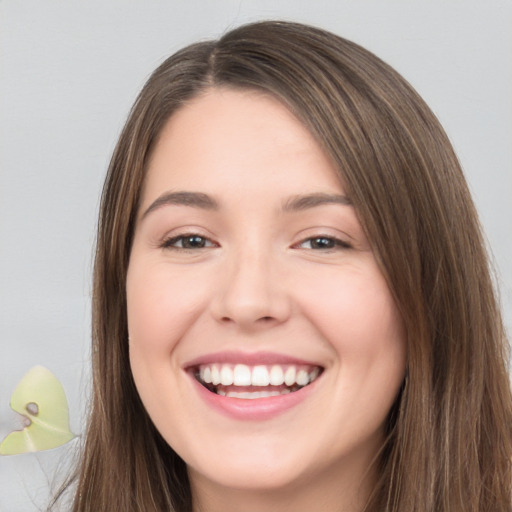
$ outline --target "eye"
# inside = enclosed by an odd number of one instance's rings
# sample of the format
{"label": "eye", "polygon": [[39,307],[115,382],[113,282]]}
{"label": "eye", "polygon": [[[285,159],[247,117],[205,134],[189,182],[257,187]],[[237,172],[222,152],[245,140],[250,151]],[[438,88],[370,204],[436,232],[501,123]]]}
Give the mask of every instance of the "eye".
{"label": "eye", "polygon": [[302,241],[296,246],[303,249],[322,250],[332,250],[338,248],[343,249],[347,249],[353,247],[348,243],[335,237],[323,236],[318,236],[316,237],[312,237]]}
{"label": "eye", "polygon": [[182,234],[177,236],[170,238],[164,241],[162,245],[163,248],[178,249],[184,249],[191,250],[207,248],[212,247],[218,246],[213,242],[207,238],[197,234]]}

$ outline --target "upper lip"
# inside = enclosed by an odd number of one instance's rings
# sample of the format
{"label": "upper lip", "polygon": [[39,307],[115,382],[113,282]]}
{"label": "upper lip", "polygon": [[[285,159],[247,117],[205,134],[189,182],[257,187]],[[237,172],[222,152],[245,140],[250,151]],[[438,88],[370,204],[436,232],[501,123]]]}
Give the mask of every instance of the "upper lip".
{"label": "upper lip", "polygon": [[279,353],[262,351],[258,352],[226,351],[216,352],[203,355],[186,362],[183,366],[184,369],[188,369],[202,365],[217,363],[234,364],[244,364],[248,366],[281,364],[282,365],[302,365],[317,366],[323,368],[323,366],[317,362]]}

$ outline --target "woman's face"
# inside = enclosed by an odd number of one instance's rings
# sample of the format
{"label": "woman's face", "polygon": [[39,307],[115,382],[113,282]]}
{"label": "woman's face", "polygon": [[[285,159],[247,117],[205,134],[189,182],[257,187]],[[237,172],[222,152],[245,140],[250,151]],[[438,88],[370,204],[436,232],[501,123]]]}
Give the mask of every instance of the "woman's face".
{"label": "woman's face", "polygon": [[334,478],[360,479],[383,442],[383,425],[404,377],[405,345],[402,321],[358,218],[330,161],[303,125],[278,101],[258,92],[214,89],[188,103],[170,118],[163,130],[150,161],[137,222],[127,278],[127,294],[131,368],[141,399],[159,432],[188,465],[193,488],[288,489]]}

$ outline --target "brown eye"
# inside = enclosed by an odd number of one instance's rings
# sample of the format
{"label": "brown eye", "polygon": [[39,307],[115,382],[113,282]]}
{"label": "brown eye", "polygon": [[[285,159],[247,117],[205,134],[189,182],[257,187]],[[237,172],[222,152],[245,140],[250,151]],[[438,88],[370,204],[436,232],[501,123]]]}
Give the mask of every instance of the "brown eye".
{"label": "brown eye", "polygon": [[333,239],[325,237],[321,237],[317,238],[314,238],[310,240],[310,245],[312,249],[330,249],[335,247],[337,243]]}
{"label": "brown eye", "polygon": [[194,236],[183,237],[181,240],[181,245],[183,248],[194,249],[199,248],[203,248],[205,247],[207,242],[206,239],[200,236],[192,235]]}
{"label": "brown eye", "polygon": [[304,249],[323,250],[331,250],[337,248],[351,248],[350,244],[339,239],[332,237],[324,236],[315,237],[309,238],[300,243],[299,247]]}
{"label": "brown eye", "polygon": [[210,247],[214,247],[214,243],[207,238],[196,234],[188,234],[184,235],[181,235],[174,237],[165,241],[163,245],[164,248],[182,249],[187,249],[191,250],[196,249],[201,249]]}

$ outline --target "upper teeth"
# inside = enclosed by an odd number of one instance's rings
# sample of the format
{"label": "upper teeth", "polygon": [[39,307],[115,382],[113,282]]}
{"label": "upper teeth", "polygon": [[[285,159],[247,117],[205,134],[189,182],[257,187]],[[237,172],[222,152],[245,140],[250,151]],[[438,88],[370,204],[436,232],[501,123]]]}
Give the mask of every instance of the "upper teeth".
{"label": "upper teeth", "polygon": [[207,384],[228,386],[232,385],[239,386],[269,386],[267,385],[279,386],[284,384],[287,386],[304,386],[310,383],[316,379],[320,372],[319,367],[315,367],[300,365],[274,365],[270,366],[262,365],[250,366],[243,364],[208,364],[199,366],[199,371],[198,376],[200,381]]}

